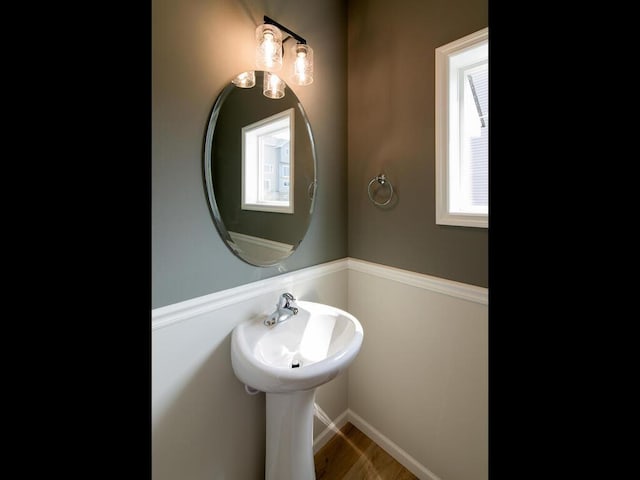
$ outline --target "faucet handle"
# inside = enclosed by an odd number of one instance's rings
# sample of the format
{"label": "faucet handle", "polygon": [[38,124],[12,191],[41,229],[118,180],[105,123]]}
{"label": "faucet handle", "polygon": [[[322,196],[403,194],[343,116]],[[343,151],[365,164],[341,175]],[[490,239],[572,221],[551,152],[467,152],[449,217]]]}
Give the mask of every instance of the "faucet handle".
{"label": "faucet handle", "polygon": [[281,308],[285,308],[290,306],[290,301],[295,301],[295,299],[291,293],[283,293],[279,298],[278,302],[277,307]]}
{"label": "faucet handle", "polygon": [[[298,309],[295,303],[293,305],[289,302],[295,302],[295,297],[289,292],[281,294],[276,305],[276,309],[269,317],[264,320],[264,325],[271,326],[287,319],[291,314],[295,315],[298,314]],[[292,313],[283,312],[283,308],[287,310]]]}
{"label": "faucet handle", "polygon": [[290,303],[291,302],[295,302],[295,297],[290,293],[283,293],[281,296],[281,300],[284,300],[284,305],[282,305],[282,308],[286,308],[292,311],[294,315],[298,313],[298,308],[297,308]]}

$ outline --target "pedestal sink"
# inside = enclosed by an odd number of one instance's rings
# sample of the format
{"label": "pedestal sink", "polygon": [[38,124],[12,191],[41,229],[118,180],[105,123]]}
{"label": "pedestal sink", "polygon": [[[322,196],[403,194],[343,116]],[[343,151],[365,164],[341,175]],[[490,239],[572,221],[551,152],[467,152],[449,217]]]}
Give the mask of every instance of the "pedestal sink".
{"label": "pedestal sink", "polygon": [[333,379],[350,365],[360,350],[363,339],[363,330],[359,321],[351,314],[333,306],[306,301],[297,301],[298,313],[284,321],[268,327],[261,318],[241,323],[233,330],[231,344],[232,367],[237,378],[249,387],[266,393],[266,445],[265,480],[316,480],[313,457],[313,420],[315,389]]}

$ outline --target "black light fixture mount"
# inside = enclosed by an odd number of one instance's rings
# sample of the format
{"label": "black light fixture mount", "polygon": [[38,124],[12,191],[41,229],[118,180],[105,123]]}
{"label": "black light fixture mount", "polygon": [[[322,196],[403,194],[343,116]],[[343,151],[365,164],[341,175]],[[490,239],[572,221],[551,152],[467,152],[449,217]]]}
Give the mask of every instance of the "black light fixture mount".
{"label": "black light fixture mount", "polygon": [[304,38],[276,21],[265,15],[264,15],[263,19],[265,24],[273,25],[277,27],[281,30],[289,34],[291,36],[284,39],[283,43],[287,40],[292,37],[296,39],[300,44],[307,44],[307,42]]}

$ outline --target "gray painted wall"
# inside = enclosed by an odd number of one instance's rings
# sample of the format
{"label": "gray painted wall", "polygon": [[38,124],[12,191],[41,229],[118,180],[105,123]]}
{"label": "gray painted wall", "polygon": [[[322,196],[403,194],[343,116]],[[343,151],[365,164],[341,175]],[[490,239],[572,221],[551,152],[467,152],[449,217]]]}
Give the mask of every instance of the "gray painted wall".
{"label": "gray painted wall", "polygon": [[[488,0],[444,0],[389,2],[381,0],[295,0],[208,0],[152,0],[152,309],[347,256],[472,284],[488,287],[488,233],[486,229],[435,225],[434,108],[434,51],[437,47],[487,26]],[[314,47],[316,75],[311,87],[292,87],[308,114],[316,141],[319,185],[314,215],[305,239],[295,253],[278,267],[265,268],[250,266],[231,253],[219,236],[208,209],[202,174],[202,151],[207,120],[216,97],[235,74],[252,68],[254,57],[254,31],[265,13],[298,32]],[[367,183],[380,172],[388,174],[398,195],[391,209],[379,209],[367,197]]]}
{"label": "gray painted wall", "polygon": [[[348,25],[348,250],[349,256],[399,268],[481,286],[488,287],[488,229],[435,225],[435,115],[434,100],[435,48],[488,26],[488,0],[407,0],[399,2],[384,0],[349,0]],[[388,208],[379,208],[371,203],[367,194],[367,185],[378,173],[386,173],[398,195]]]}
{"label": "gray painted wall", "polygon": [[[152,0],[152,309],[276,275],[347,256],[347,137],[346,4],[340,0],[207,0]],[[262,268],[248,265],[231,253],[219,236],[208,209],[202,173],[204,135],[212,106],[218,94],[236,74],[253,68],[255,53],[255,27],[262,23],[265,14],[302,35],[314,49],[315,77],[312,86],[292,88],[304,106],[312,127],[317,149],[318,186],[315,210],[307,235],[299,248],[280,267]]]}

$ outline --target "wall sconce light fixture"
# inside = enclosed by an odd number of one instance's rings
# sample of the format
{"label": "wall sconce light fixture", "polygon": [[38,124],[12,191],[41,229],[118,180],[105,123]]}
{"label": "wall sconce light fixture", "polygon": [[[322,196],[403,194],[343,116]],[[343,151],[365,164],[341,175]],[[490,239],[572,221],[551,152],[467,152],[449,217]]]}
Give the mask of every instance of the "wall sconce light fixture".
{"label": "wall sconce light fixture", "polygon": [[[313,49],[307,44],[306,40],[294,32],[265,15],[263,24],[256,28],[256,67],[267,72],[264,77],[263,92],[265,96],[272,98],[281,98],[284,94],[284,83],[273,73],[281,70],[283,65],[284,43],[292,37],[298,42],[290,49],[292,58],[290,71],[294,83],[301,86],[310,85],[313,81]],[[289,36],[282,38],[282,31],[286,32]],[[280,87],[282,92],[280,95]]]}

